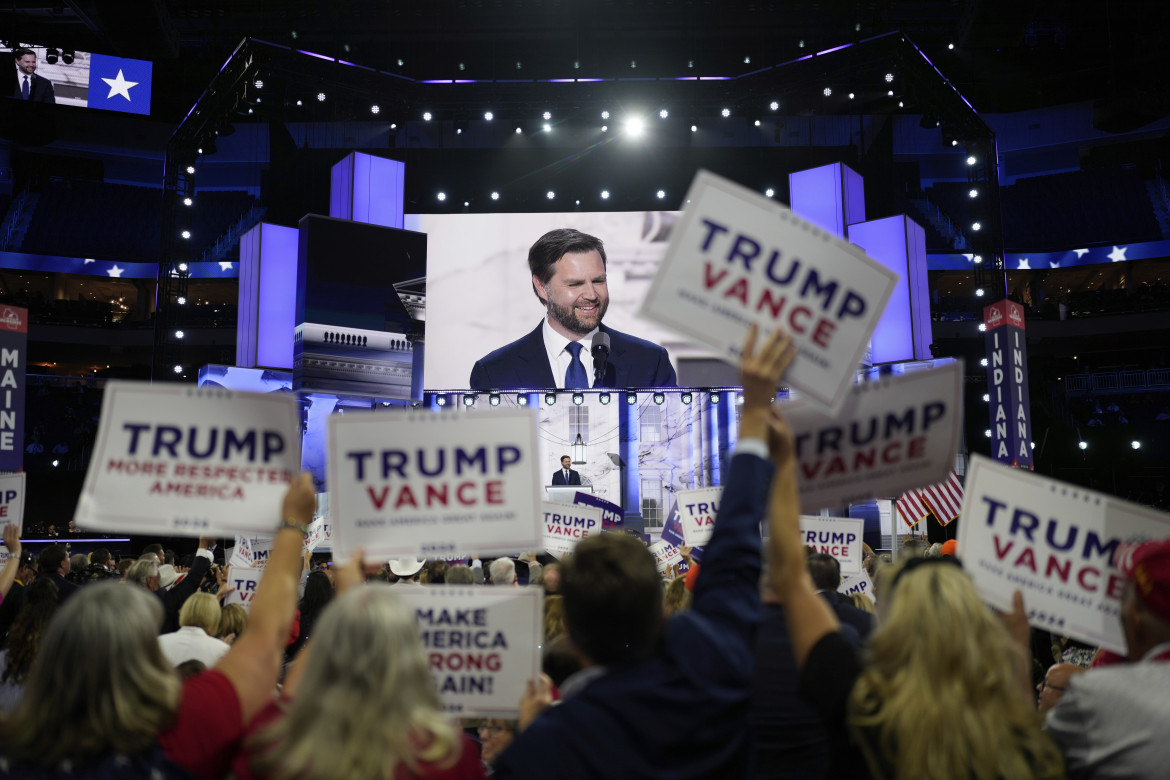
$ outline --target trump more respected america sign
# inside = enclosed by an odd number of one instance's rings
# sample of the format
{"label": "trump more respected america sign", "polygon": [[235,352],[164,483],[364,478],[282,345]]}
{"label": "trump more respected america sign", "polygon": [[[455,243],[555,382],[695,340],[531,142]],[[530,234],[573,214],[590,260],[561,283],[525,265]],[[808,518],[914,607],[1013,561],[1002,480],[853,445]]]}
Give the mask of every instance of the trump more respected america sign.
{"label": "trump more respected america sign", "polygon": [[106,385],[97,439],[75,516],[78,527],[104,531],[145,532],[195,536],[232,536],[239,532],[270,532],[279,514],[287,485],[300,468],[299,422],[295,399],[284,395],[245,393],[224,390],[113,381]]}
{"label": "trump more respected america sign", "polygon": [[1000,465],[983,456],[974,455],[967,477],[957,547],[964,567],[970,574],[984,599],[997,609],[1010,610],[1013,591],[1021,590],[1031,625],[1124,654],[1125,644],[1118,613],[1126,578],[1114,565],[1119,546],[1127,542],[1170,537],[1170,515],[1019,469]]}
{"label": "trump more respected america sign", "polygon": [[686,208],[644,302],[641,314],[699,340],[730,361],[738,361],[747,327],[755,322],[765,336],[780,326],[791,334],[799,353],[784,377],[791,385],[833,413],[844,401],[857,367],[898,278],[896,274],[865,255],[861,250],[795,216],[786,207],[707,171],[700,171],[688,191]]}
{"label": "trump more respected america sign", "polygon": [[345,559],[361,546],[368,558],[403,556],[442,557],[464,552],[501,553],[538,549],[541,545],[540,479],[536,471],[536,415],[526,410],[501,410],[477,414],[391,411],[336,415],[329,418],[328,468],[334,556]]}

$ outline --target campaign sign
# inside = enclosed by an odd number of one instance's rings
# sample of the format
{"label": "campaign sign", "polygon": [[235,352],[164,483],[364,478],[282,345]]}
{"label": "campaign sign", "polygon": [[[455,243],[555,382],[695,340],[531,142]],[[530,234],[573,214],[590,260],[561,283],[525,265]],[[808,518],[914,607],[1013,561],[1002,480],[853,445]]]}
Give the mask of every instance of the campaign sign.
{"label": "campaign sign", "polygon": [[232,567],[228,569],[227,586],[233,589],[224,599],[224,606],[232,604],[239,604],[249,611],[257,589],[264,572],[264,568]]}
{"label": "campaign sign", "polygon": [[[660,537],[676,547],[686,546],[681,514],[677,500],[672,504],[665,522]],[[701,546],[691,548],[690,554],[695,563],[700,563],[705,549]]]}
{"label": "campaign sign", "polygon": [[304,546],[307,552],[312,553],[323,542],[327,541],[330,535],[330,525],[327,518],[318,515],[308,526],[308,532],[305,539]]}
{"label": "campaign sign", "polygon": [[0,471],[19,471],[23,468],[27,342],[28,312],[25,308],[5,305],[0,308]]}
{"label": "campaign sign", "polygon": [[862,250],[797,217],[783,205],[706,171],[699,171],[687,195],[687,205],[645,299],[640,313],[710,346],[729,361],[738,362],[747,326],[755,322],[764,337],[780,326],[791,334],[799,353],[784,377],[789,384],[834,413],[845,400],[851,382],[899,276],[864,254]]}
{"label": "campaign sign", "polygon": [[1024,309],[1020,304],[1006,299],[984,308],[985,341],[988,364],[987,371],[991,418],[991,451],[994,459],[1017,468],[1031,469],[1033,465],[1032,441]]}
{"label": "campaign sign", "polygon": [[654,557],[658,572],[663,575],[667,574],[673,565],[682,563],[683,559],[677,546],[665,540],[661,540],[649,546],[649,550]]}
{"label": "campaign sign", "polygon": [[838,592],[845,595],[861,594],[873,601],[873,583],[866,571],[863,568],[859,573],[843,578],[838,588]]}
{"label": "campaign sign", "polygon": [[601,532],[603,522],[601,509],[579,505],[566,505],[549,502],[542,502],[543,548],[558,559],[564,554],[572,552],[578,542],[586,536]]}
{"label": "campaign sign", "polygon": [[288,485],[301,466],[297,401],[288,395],[235,392],[218,388],[112,381],[106,385],[96,444],[75,516],[78,527],[100,531],[197,536],[233,536],[238,532],[271,532]]}
{"label": "campaign sign", "polygon": [[677,503],[685,544],[690,547],[703,546],[708,542],[714,529],[715,520],[722,491],[722,487],[712,487],[677,492]]}
{"label": "campaign sign", "polygon": [[265,565],[268,561],[275,539],[271,534],[266,536],[236,536],[232,559],[228,560],[230,565],[237,566],[257,567]]}
{"label": "campaign sign", "polygon": [[1170,515],[1019,469],[999,465],[989,458],[974,454],[968,474],[957,540],[962,561],[985,600],[1000,610],[1010,609],[1013,591],[1021,590],[1031,625],[1124,654],[1126,647],[1119,620],[1120,602],[1126,579],[1114,566],[1116,549],[1125,542],[1170,537]]}
{"label": "campaign sign", "polygon": [[540,502],[541,480],[536,471],[536,416],[527,410],[501,410],[488,413],[368,412],[329,417],[328,465],[334,557],[345,560],[360,546],[368,558],[435,557],[471,550],[486,554],[538,549],[542,542]]}
{"label": "campaign sign", "polygon": [[624,517],[622,507],[615,503],[585,492],[576,492],[574,499],[574,505],[581,505],[600,509],[602,512],[603,530],[610,530],[624,526]]}
{"label": "campaign sign", "polygon": [[[26,490],[26,476],[24,472],[16,474],[0,476],[0,530],[9,525],[15,524],[18,529],[22,528],[23,513]],[[0,564],[8,559],[8,549],[0,543]]]}
{"label": "campaign sign", "polygon": [[395,593],[414,613],[422,645],[445,710],[459,717],[494,717],[515,718],[527,681],[538,679],[541,669],[540,641],[542,636],[543,607],[542,590],[525,588],[477,588],[440,585],[395,589]]}
{"label": "campaign sign", "polygon": [[811,514],[822,508],[843,506],[855,500],[901,495],[905,490],[945,481],[953,467],[962,425],[962,365],[956,361],[930,369],[853,386],[838,418],[829,417],[813,405],[797,399],[780,407],[792,428],[795,437],[798,478],[802,511]]}
{"label": "campaign sign", "polygon": [[815,548],[816,552],[829,555],[839,560],[842,576],[855,575],[861,571],[864,520],[860,518],[807,516],[803,514],[799,519],[801,539],[803,545]]}

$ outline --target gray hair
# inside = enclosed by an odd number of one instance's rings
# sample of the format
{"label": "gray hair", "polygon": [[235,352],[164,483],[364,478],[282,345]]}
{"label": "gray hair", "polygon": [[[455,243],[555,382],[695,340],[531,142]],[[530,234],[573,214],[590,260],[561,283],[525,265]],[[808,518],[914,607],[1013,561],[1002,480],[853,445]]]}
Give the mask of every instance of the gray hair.
{"label": "gray hair", "polygon": [[474,574],[469,566],[462,564],[457,564],[450,567],[447,572],[445,579],[445,583],[449,585],[472,585],[474,582]]}
{"label": "gray hair", "polygon": [[145,588],[148,587],[147,580],[153,577],[159,577],[159,564],[157,558],[152,556],[145,557],[134,562],[127,571],[126,576],[126,582],[139,585]]}
{"label": "gray hair", "polygon": [[495,560],[491,563],[490,568],[491,579],[493,585],[514,585],[516,578],[515,563],[510,558],[502,557]]}

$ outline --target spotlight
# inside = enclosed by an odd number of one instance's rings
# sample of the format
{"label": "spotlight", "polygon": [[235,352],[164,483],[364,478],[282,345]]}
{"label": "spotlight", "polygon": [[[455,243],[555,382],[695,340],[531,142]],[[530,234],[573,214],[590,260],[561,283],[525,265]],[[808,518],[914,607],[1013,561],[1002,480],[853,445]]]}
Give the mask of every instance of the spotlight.
{"label": "spotlight", "polygon": [[322,91],[323,92],[318,92],[316,97],[319,102],[325,102],[326,98],[326,93]]}
{"label": "spotlight", "polygon": [[254,82],[254,86],[258,89],[262,89],[264,86],[264,82],[261,78],[257,78]]}
{"label": "spotlight", "polygon": [[447,402],[447,398],[441,395],[437,396],[435,400],[437,405],[441,407],[446,406]]}
{"label": "spotlight", "polygon": [[851,100],[855,99],[855,93],[851,92],[849,92],[847,97]]}
{"label": "spotlight", "polygon": [[769,105],[770,110],[775,111],[777,111],[779,107],[779,103],[776,101],[772,101]]}
{"label": "spotlight", "polygon": [[602,190],[599,196],[603,199],[607,199],[611,196],[608,190]]}
{"label": "spotlight", "polygon": [[188,197],[184,198],[183,203],[186,206],[192,206],[193,202],[192,198]]}
{"label": "spotlight", "polygon": [[402,68],[405,64],[404,60],[402,58],[398,58],[397,61],[397,66]]}
{"label": "spotlight", "polygon": [[195,167],[191,165],[188,165],[185,170],[187,174],[192,175],[195,173]]}
{"label": "spotlight", "polygon": [[174,337],[177,339],[182,339],[186,336],[183,330],[176,330],[174,333]]}
{"label": "spotlight", "polygon": [[983,394],[982,399],[982,400],[986,403],[990,401],[990,395],[988,394]]}
{"label": "spotlight", "polygon": [[489,403],[492,407],[499,406],[501,402],[501,396],[497,393],[493,393],[489,395]]}
{"label": "spotlight", "polygon": [[709,395],[709,400],[712,405],[718,405],[721,401],[720,395],[716,392],[710,392]]}
{"label": "spotlight", "polygon": [[887,72],[884,77],[885,83],[892,83],[894,79],[894,74],[891,72]]}
{"label": "spotlight", "polygon": [[978,190],[973,188],[968,193],[970,198],[977,198],[979,193],[978,194]]}
{"label": "spotlight", "polygon": [[53,467],[58,467],[59,463],[59,459],[55,459],[51,462]]}
{"label": "spotlight", "polygon": [[664,199],[666,194],[665,191],[660,189],[656,193],[656,197],[659,199]]}
{"label": "spotlight", "polygon": [[437,199],[442,202],[446,200],[446,193],[441,191],[437,193]]}
{"label": "spotlight", "polygon": [[551,132],[551,125],[548,123],[544,123],[542,127],[543,131],[546,132]]}
{"label": "spotlight", "polygon": [[179,305],[184,305],[188,302],[187,301],[186,297],[182,296],[178,296],[175,302]]}
{"label": "spotlight", "polygon": [[183,273],[187,272],[189,267],[186,262],[180,262],[177,267],[178,271],[183,272]]}
{"label": "spotlight", "polygon": [[973,263],[976,264],[980,264],[984,261],[981,255],[976,254],[973,258]]}
{"label": "spotlight", "polygon": [[519,406],[527,406],[529,400],[527,394],[518,394],[516,401]]}
{"label": "spotlight", "polygon": [[191,235],[190,231],[186,230],[181,231],[181,237],[184,239],[190,239]]}
{"label": "spotlight", "polygon": [[602,125],[601,127],[601,131],[604,133],[608,131],[608,126],[606,125]]}
{"label": "spotlight", "polygon": [[760,119],[756,119],[753,124],[756,127],[760,127],[761,123]]}
{"label": "spotlight", "polygon": [[736,399],[735,401],[736,405],[743,405],[745,401],[743,393],[736,394]]}
{"label": "spotlight", "polygon": [[661,392],[657,392],[653,394],[653,400],[656,405],[662,405],[665,399],[665,395]]}
{"label": "spotlight", "polygon": [[422,114],[424,122],[425,121],[431,121],[433,117],[432,113],[428,111],[427,111]]}
{"label": "spotlight", "polygon": [[894,96],[894,92],[893,90],[890,90],[887,92],[887,96],[892,97]]}
{"label": "spotlight", "polygon": [[751,61],[750,56],[745,56],[743,60],[744,64],[750,64]]}
{"label": "spotlight", "polygon": [[515,129],[515,133],[518,134],[522,134],[522,129],[519,125]]}
{"label": "spotlight", "polygon": [[610,393],[606,392],[601,392],[598,397],[599,403],[603,405],[607,405],[611,402],[611,397]]}
{"label": "spotlight", "polygon": [[668,112],[666,109],[662,109],[659,113],[660,119],[664,119],[668,118]]}
{"label": "spotlight", "polygon": [[972,223],[971,228],[973,231],[977,231],[981,230],[981,226],[982,227],[980,222],[977,221]]}
{"label": "spotlight", "polygon": [[991,430],[986,428],[984,434],[986,438],[991,438]]}
{"label": "spotlight", "polygon": [[493,120],[494,116],[493,112],[489,111],[484,113],[484,119],[488,121],[489,121]]}
{"label": "spotlight", "polygon": [[173,372],[176,374],[181,374],[183,370],[183,369],[182,365],[178,364],[177,364],[173,366]]}
{"label": "spotlight", "polygon": [[987,367],[988,363],[988,362],[987,358],[981,358],[980,361],[980,365],[983,367]]}
{"label": "spotlight", "polygon": [[691,405],[693,398],[691,392],[685,392],[680,394],[680,398],[681,402],[685,405]]}
{"label": "spotlight", "polygon": [[1142,445],[1140,440],[1132,440],[1131,445],[1132,449],[1136,450],[1140,449]]}
{"label": "spotlight", "polygon": [[494,191],[493,191],[490,196],[493,201],[494,201],[498,200],[500,196],[498,192]]}
{"label": "spotlight", "polygon": [[584,397],[582,393],[574,393],[572,396],[572,403],[577,406],[582,405],[584,401]]}
{"label": "spotlight", "polygon": [[546,405],[551,406],[555,404],[557,399],[555,393],[545,393],[544,400]]}
{"label": "spotlight", "polygon": [[603,120],[607,120],[610,118],[610,114],[607,110],[603,110],[601,113],[601,117]]}
{"label": "spotlight", "polygon": [[977,158],[973,155],[971,155],[966,158],[966,162],[968,166],[973,166],[977,163]]}
{"label": "spotlight", "polygon": [[723,108],[721,112],[721,116],[725,118],[729,117],[731,112],[729,108]]}
{"label": "spotlight", "polygon": [[50,49],[46,49],[45,55],[45,59],[47,64],[55,64],[58,62],[59,54],[57,49],[53,48],[48,48]]}
{"label": "spotlight", "polygon": [[976,296],[979,297],[983,297],[986,291],[982,288],[977,288],[975,291]]}
{"label": "spotlight", "polygon": [[953,51],[955,47],[954,43],[949,43],[947,47],[948,49]]}
{"label": "spotlight", "polygon": [[634,137],[640,136],[644,129],[644,124],[640,118],[632,117],[626,121],[625,126],[628,134]]}
{"label": "spotlight", "polygon": [[986,324],[984,323],[979,323],[978,325],[978,329],[981,333],[986,331]]}
{"label": "spotlight", "polygon": [[826,97],[830,97],[832,94],[832,89],[829,87],[825,87],[823,90],[823,95]]}
{"label": "spotlight", "polygon": [[550,200],[556,199],[555,198],[555,192],[551,190],[546,193],[546,198]]}
{"label": "spotlight", "polygon": [[546,121],[552,120],[551,119],[551,112],[546,111],[542,114],[542,118]]}
{"label": "spotlight", "polygon": [[295,104],[297,105],[295,106],[303,106],[303,101],[300,99],[298,99]]}
{"label": "spotlight", "polygon": [[370,108],[370,113],[377,116],[380,112],[380,106],[377,104],[372,104]]}
{"label": "spotlight", "polygon": [[65,65],[69,65],[73,64],[75,58],[75,54],[73,50],[64,50],[62,54],[62,61]]}
{"label": "spotlight", "polygon": [[1077,443],[1080,450],[1087,450],[1088,446],[1087,442],[1083,440],[1082,440]]}
{"label": "spotlight", "polygon": [[698,132],[697,131],[697,126],[692,124],[690,129],[692,133]]}
{"label": "spotlight", "polygon": [[463,405],[466,407],[470,407],[474,405],[476,400],[476,396],[471,394],[467,394],[463,396]]}
{"label": "spotlight", "polygon": [[633,405],[637,403],[637,396],[636,392],[630,391],[625,395],[627,405]]}
{"label": "spotlight", "polygon": [[771,188],[767,188],[764,193],[766,197],[770,198],[774,197],[774,190]]}

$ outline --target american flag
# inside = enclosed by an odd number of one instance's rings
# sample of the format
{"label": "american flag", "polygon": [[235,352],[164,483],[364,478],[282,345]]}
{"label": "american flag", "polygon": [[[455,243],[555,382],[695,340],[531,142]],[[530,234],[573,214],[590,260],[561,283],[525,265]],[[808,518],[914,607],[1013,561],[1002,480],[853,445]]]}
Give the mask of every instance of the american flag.
{"label": "american flag", "polygon": [[925,515],[927,510],[933,513],[941,525],[947,525],[960,514],[963,497],[963,490],[961,482],[956,472],[952,470],[947,480],[937,484],[908,491],[897,501],[899,515],[910,528],[916,525]]}

